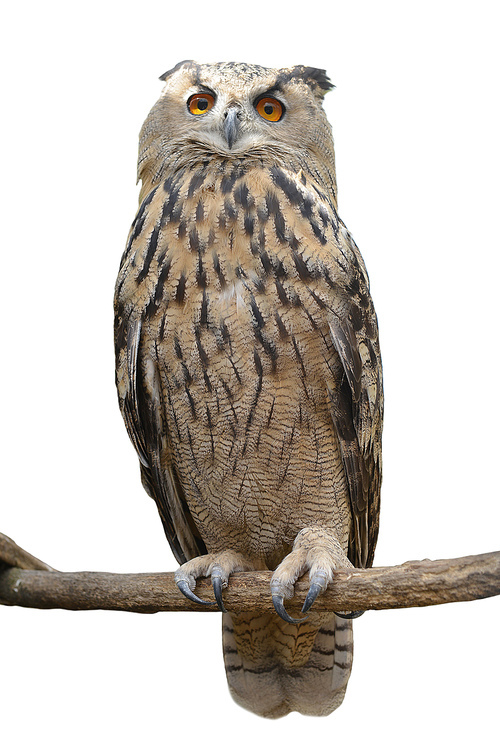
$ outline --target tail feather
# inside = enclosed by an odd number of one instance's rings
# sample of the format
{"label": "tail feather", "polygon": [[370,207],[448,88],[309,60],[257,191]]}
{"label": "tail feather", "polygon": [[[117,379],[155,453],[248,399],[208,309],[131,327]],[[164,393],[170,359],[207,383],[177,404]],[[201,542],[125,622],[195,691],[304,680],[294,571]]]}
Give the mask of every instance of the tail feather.
{"label": "tail feather", "polygon": [[263,717],[278,718],[294,711],[307,715],[321,716],[328,715],[342,703],[351,669],[353,649],[352,622],[335,616],[315,631],[308,623],[292,625],[283,622],[274,615],[253,617],[223,614],[223,652],[229,688],[234,700],[243,707]]}

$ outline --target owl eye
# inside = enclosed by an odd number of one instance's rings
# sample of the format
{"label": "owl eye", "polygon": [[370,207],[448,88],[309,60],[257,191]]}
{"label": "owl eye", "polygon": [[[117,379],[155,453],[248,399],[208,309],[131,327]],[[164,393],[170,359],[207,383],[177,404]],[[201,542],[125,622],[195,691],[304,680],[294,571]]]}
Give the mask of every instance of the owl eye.
{"label": "owl eye", "polygon": [[284,113],[284,106],[276,99],[272,97],[266,96],[258,100],[255,107],[259,115],[266,120],[272,122],[276,122],[280,120]]}
{"label": "owl eye", "polygon": [[206,113],[214,106],[215,98],[211,93],[200,93],[199,94],[195,94],[190,97],[187,103],[188,109],[193,115],[202,115]]}

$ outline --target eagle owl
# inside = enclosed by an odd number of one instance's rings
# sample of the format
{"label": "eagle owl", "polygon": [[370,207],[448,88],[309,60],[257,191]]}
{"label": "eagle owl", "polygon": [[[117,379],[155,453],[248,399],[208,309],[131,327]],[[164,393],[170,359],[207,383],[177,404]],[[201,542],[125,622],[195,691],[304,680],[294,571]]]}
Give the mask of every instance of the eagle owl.
{"label": "eagle owl", "polygon": [[[157,504],[168,540],[180,565],[175,581],[187,597],[204,604],[194,591],[198,577],[211,576],[216,600],[223,613],[223,649],[229,687],[236,702],[260,715],[276,718],[295,710],[310,715],[327,715],[342,702],[352,663],[352,624],[347,615],[316,613],[313,604],[340,567],[371,566],[377,537],[381,472],[382,382],[377,327],[366,270],[358,249],[338,214],[333,140],[321,99],[332,86],[324,70],[301,66],[279,70],[237,63],[204,64],[184,60],[161,77],[166,87],[141,128],[137,176],[142,182],[139,209],[132,225],[117,280],[115,300],[116,377],[121,412],[140,460],[143,486]],[[276,614],[237,614],[225,612],[222,593],[233,571],[273,570],[271,588]],[[295,580],[307,571],[311,584],[302,610],[308,615],[296,620],[286,612],[285,601],[293,596]]]}

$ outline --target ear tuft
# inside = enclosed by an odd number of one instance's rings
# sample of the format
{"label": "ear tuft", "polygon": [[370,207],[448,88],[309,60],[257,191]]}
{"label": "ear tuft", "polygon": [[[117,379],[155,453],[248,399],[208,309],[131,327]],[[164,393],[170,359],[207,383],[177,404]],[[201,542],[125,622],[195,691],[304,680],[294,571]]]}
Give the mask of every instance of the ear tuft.
{"label": "ear tuft", "polygon": [[322,90],[324,94],[331,90],[335,87],[328,76],[326,70],[308,67],[304,69],[304,80],[311,85],[316,85]]}
{"label": "ear tuft", "polygon": [[334,86],[327,75],[325,70],[299,65],[292,68],[281,70],[276,83],[286,83],[295,80],[300,80],[308,85],[316,97],[320,99],[330,90],[334,88]]}
{"label": "ear tuft", "polygon": [[195,61],[191,60],[183,60],[175,65],[174,67],[170,69],[159,77],[160,80],[165,81],[174,73],[178,70],[183,66],[187,64],[191,64]]}

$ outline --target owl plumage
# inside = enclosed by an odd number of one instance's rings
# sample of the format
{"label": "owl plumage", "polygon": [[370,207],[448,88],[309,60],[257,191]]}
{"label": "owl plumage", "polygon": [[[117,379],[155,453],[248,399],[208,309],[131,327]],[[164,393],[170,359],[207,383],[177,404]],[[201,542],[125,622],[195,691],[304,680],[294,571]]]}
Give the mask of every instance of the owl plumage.
{"label": "owl plumage", "polygon": [[[115,333],[119,405],[140,460],[143,485],[155,500],[172,550],[181,566],[175,576],[181,590],[194,601],[196,578],[211,575],[217,600],[225,612],[222,594],[232,571],[274,569],[271,588],[277,615],[223,614],[223,645],[228,682],[234,698],[243,706],[265,717],[279,717],[293,710],[314,715],[327,715],[342,702],[352,663],[352,623],[341,616],[315,613],[313,603],[341,566],[371,566],[377,537],[381,475],[382,379],[377,327],[366,271],[357,246],[338,216],[333,141],[321,101],[331,84],[324,71],[301,66],[279,70],[234,63],[204,65],[186,61],[164,74],[165,90],[142,126],[137,174],[142,182],[139,211],[132,225],[117,282],[115,300]],[[292,596],[295,579],[309,571],[311,584],[304,608],[309,618],[295,621],[287,613],[283,601]]]}

